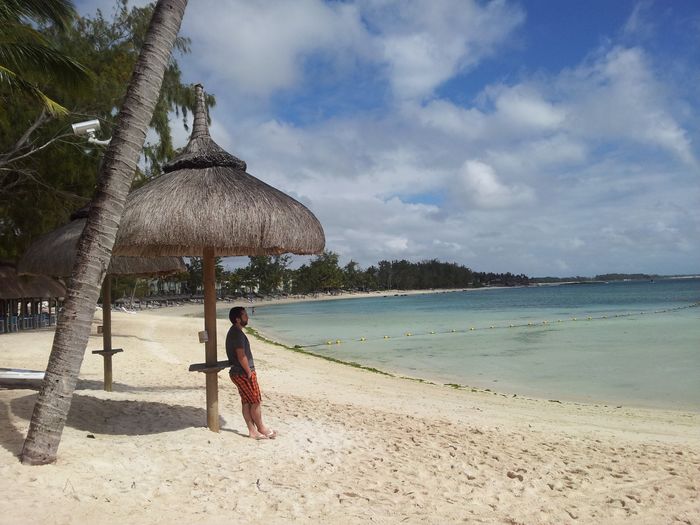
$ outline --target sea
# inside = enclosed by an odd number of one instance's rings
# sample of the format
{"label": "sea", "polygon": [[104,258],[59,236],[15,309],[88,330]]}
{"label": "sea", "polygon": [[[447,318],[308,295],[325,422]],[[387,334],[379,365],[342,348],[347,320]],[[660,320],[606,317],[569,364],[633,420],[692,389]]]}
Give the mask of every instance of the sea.
{"label": "sea", "polygon": [[[501,394],[617,406],[632,406],[700,412],[700,278],[641,280],[510,288],[493,288],[414,295],[392,294],[377,297],[256,306],[249,325],[269,338],[286,345],[303,347],[305,351],[373,368],[396,375],[453,385],[485,389]],[[227,311],[221,310],[219,316],[227,319]]]}

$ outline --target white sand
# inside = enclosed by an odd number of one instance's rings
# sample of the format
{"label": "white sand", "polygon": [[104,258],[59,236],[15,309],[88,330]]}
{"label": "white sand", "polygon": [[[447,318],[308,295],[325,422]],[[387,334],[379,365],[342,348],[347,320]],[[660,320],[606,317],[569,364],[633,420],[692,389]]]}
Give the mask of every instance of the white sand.
{"label": "white sand", "polygon": [[[186,371],[190,363],[203,361],[204,347],[196,341],[203,319],[175,316],[201,310],[201,305],[134,314],[113,313],[114,346],[126,349],[114,358],[115,392],[102,392],[102,358],[88,352],[101,347],[96,320],[56,464],[38,467],[21,466],[18,459],[36,396],[35,389],[0,389],[0,524],[140,523],[426,523],[628,523],[633,524],[700,523],[700,414],[557,403],[460,390],[378,375],[252,340],[263,395],[265,417],[280,437],[263,443],[245,438],[238,397],[225,372],[218,375],[222,433],[206,430],[204,375]],[[0,336],[0,367],[45,369],[54,332],[49,330]],[[228,323],[219,322],[218,337],[221,350]]]}

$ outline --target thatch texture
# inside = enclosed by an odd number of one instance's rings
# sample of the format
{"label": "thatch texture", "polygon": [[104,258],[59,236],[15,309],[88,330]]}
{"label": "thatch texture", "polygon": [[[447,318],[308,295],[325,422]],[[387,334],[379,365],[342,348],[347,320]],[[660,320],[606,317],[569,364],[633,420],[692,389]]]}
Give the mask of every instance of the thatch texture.
{"label": "thatch texture", "polygon": [[131,193],[127,199],[114,249],[114,254],[136,256],[161,256],[168,255],[201,256],[205,248],[213,248],[216,255],[224,256],[280,254],[289,252],[297,254],[317,253],[323,250],[325,243],[323,230],[318,220],[304,205],[247,173],[245,163],[220,148],[209,136],[203,88],[197,85],[197,102],[192,135],[188,144],[181,154],[164,168],[165,174]]}
{"label": "thatch texture", "polygon": [[16,299],[24,297],[22,288],[19,282],[18,276],[15,267],[7,263],[0,262],[0,299]]}
{"label": "thatch texture", "polygon": [[64,297],[66,293],[65,287],[57,281],[49,277],[43,276],[19,276],[14,265],[7,263],[0,263],[0,299],[5,300],[16,299],[20,299]]}
{"label": "thatch texture", "polygon": [[[48,275],[56,277],[70,277],[77,252],[79,238],[85,226],[87,218],[87,209],[82,209],[72,215],[70,222],[49,233],[42,236],[32,243],[18,263],[17,267],[19,274],[40,275]],[[108,275],[152,276],[165,275],[186,271],[186,267],[180,257],[112,257],[108,271]]]}

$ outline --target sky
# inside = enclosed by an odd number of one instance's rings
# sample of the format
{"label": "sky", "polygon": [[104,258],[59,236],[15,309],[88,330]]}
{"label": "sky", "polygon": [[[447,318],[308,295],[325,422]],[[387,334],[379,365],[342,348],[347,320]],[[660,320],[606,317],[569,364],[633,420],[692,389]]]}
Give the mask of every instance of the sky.
{"label": "sky", "polygon": [[[347,0],[190,0],[180,34],[191,39],[191,54],[176,55],[185,83],[201,83],[218,101],[211,111],[211,136],[223,148],[247,162],[249,173],[300,200],[319,218],[326,235],[326,248],[339,254],[342,265],[354,259],[364,268],[383,260],[438,260],[459,263],[476,270],[543,276],[589,276],[606,273],[700,274],[700,17],[700,4],[695,0],[654,1],[604,0]],[[113,0],[77,0],[80,14],[112,13]],[[187,143],[187,133],[173,114],[176,147]]]}

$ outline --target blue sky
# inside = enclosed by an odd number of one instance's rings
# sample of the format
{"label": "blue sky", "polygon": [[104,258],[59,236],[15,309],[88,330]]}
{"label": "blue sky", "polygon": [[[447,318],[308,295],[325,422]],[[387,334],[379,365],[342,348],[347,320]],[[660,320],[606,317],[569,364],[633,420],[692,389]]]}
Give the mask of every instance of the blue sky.
{"label": "blue sky", "polygon": [[[694,1],[548,0],[479,2],[467,0],[245,1],[190,0],[181,32],[192,40],[192,54],[178,57],[185,82],[201,82],[218,100],[212,111],[212,136],[221,146],[248,162],[248,172],[302,201],[319,217],[327,235],[327,248],[340,254],[343,264],[353,258],[364,267],[383,259],[437,259],[460,263],[481,271],[508,271],[533,275],[590,275],[609,272],[700,273],[700,191],[699,166],[700,4]],[[111,12],[112,1],[77,1],[80,13]],[[175,117],[176,144],[184,144],[188,137]]]}

